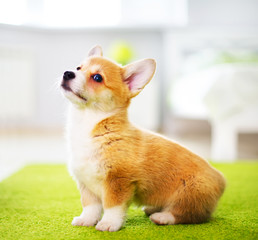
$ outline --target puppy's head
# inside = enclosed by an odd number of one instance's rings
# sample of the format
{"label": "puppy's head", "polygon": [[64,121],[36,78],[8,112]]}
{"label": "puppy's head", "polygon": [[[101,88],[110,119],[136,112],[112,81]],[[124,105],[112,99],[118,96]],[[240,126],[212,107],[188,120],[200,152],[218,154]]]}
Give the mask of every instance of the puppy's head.
{"label": "puppy's head", "polygon": [[128,106],[131,98],[137,95],[151,79],[154,74],[156,66],[155,60],[151,59],[145,59],[130,64],[123,67],[102,56],[102,50],[100,46],[96,46],[89,51],[88,58],[74,71],[66,71],[63,76],[61,86],[64,94],[72,103],[81,108],[85,108],[86,107],[96,109],[107,112],[120,108],[124,108]]}

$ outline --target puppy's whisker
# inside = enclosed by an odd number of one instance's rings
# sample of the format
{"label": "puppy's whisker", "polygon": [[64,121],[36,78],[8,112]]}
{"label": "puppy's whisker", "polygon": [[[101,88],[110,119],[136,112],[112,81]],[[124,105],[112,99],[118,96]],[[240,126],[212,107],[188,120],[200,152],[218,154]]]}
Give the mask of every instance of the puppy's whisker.
{"label": "puppy's whisker", "polygon": [[49,91],[50,92],[56,91],[55,92],[59,90],[60,88],[61,83],[60,79],[62,78],[56,78],[56,81],[50,86]]}

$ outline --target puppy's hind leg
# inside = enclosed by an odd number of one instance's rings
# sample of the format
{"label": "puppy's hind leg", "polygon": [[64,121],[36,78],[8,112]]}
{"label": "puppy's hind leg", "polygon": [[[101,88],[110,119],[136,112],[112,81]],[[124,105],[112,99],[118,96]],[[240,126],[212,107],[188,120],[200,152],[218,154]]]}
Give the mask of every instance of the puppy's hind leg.
{"label": "puppy's hind leg", "polygon": [[171,212],[169,211],[163,211],[161,212],[157,212],[150,215],[150,220],[156,224],[161,225],[171,225],[175,224],[175,218]]}

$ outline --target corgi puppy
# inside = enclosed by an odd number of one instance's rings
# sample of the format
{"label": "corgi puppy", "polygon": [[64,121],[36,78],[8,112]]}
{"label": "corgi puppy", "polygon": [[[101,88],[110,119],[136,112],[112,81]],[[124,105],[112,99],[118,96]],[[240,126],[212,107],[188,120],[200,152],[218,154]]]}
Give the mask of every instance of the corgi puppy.
{"label": "corgi puppy", "polygon": [[159,225],[189,223],[202,223],[209,219],[217,204],[225,188],[225,181],[223,175],[200,157],[176,143],[156,134],[136,128],[128,120],[127,110],[131,99],[140,93],[146,84],[150,81],[154,74],[156,66],[155,59],[145,59],[130,64],[123,67],[102,56],[102,50],[100,46],[96,46],[89,51],[88,58],[74,71],[66,71],[63,76],[61,87],[63,93],[71,102],[67,128],[68,134],[68,141],[71,155],[69,163],[69,171],[77,183],[80,191],[83,210],[80,216],[73,218],[72,225],[80,226],[92,226],[96,225],[96,229],[102,231],[118,231],[124,225],[127,209],[132,202],[144,206],[144,210],[152,222]]}

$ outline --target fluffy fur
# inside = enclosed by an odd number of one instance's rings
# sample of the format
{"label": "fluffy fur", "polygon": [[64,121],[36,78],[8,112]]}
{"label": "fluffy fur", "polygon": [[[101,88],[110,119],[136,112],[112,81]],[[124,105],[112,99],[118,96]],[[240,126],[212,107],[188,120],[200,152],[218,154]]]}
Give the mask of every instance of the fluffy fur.
{"label": "fluffy fur", "polygon": [[[203,223],[209,219],[217,204],[225,188],[225,180],[221,173],[215,169],[205,160],[183,147],[161,136],[136,128],[128,121],[127,110],[131,98],[137,95],[151,79],[155,71],[155,61],[151,59],[145,59],[122,67],[103,57],[101,47],[97,46],[91,49],[85,62],[73,72],[75,76],[68,80],[64,78],[62,82],[62,88],[65,96],[72,102],[68,122],[68,138],[71,155],[69,163],[69,168],[77,183],[80,190],[83,209],[81,216],[74,218],[72,225],[91,226],[96,224],[96,229],[102,231],[118,231],[124,223],[127,209],[132,201],[145,206],[144,211],[155,224]],[[100,82],[95,82],[93,76],[98,73],[104,79]],[[104,210],[104,214],[101,220],[101,211]]]}

